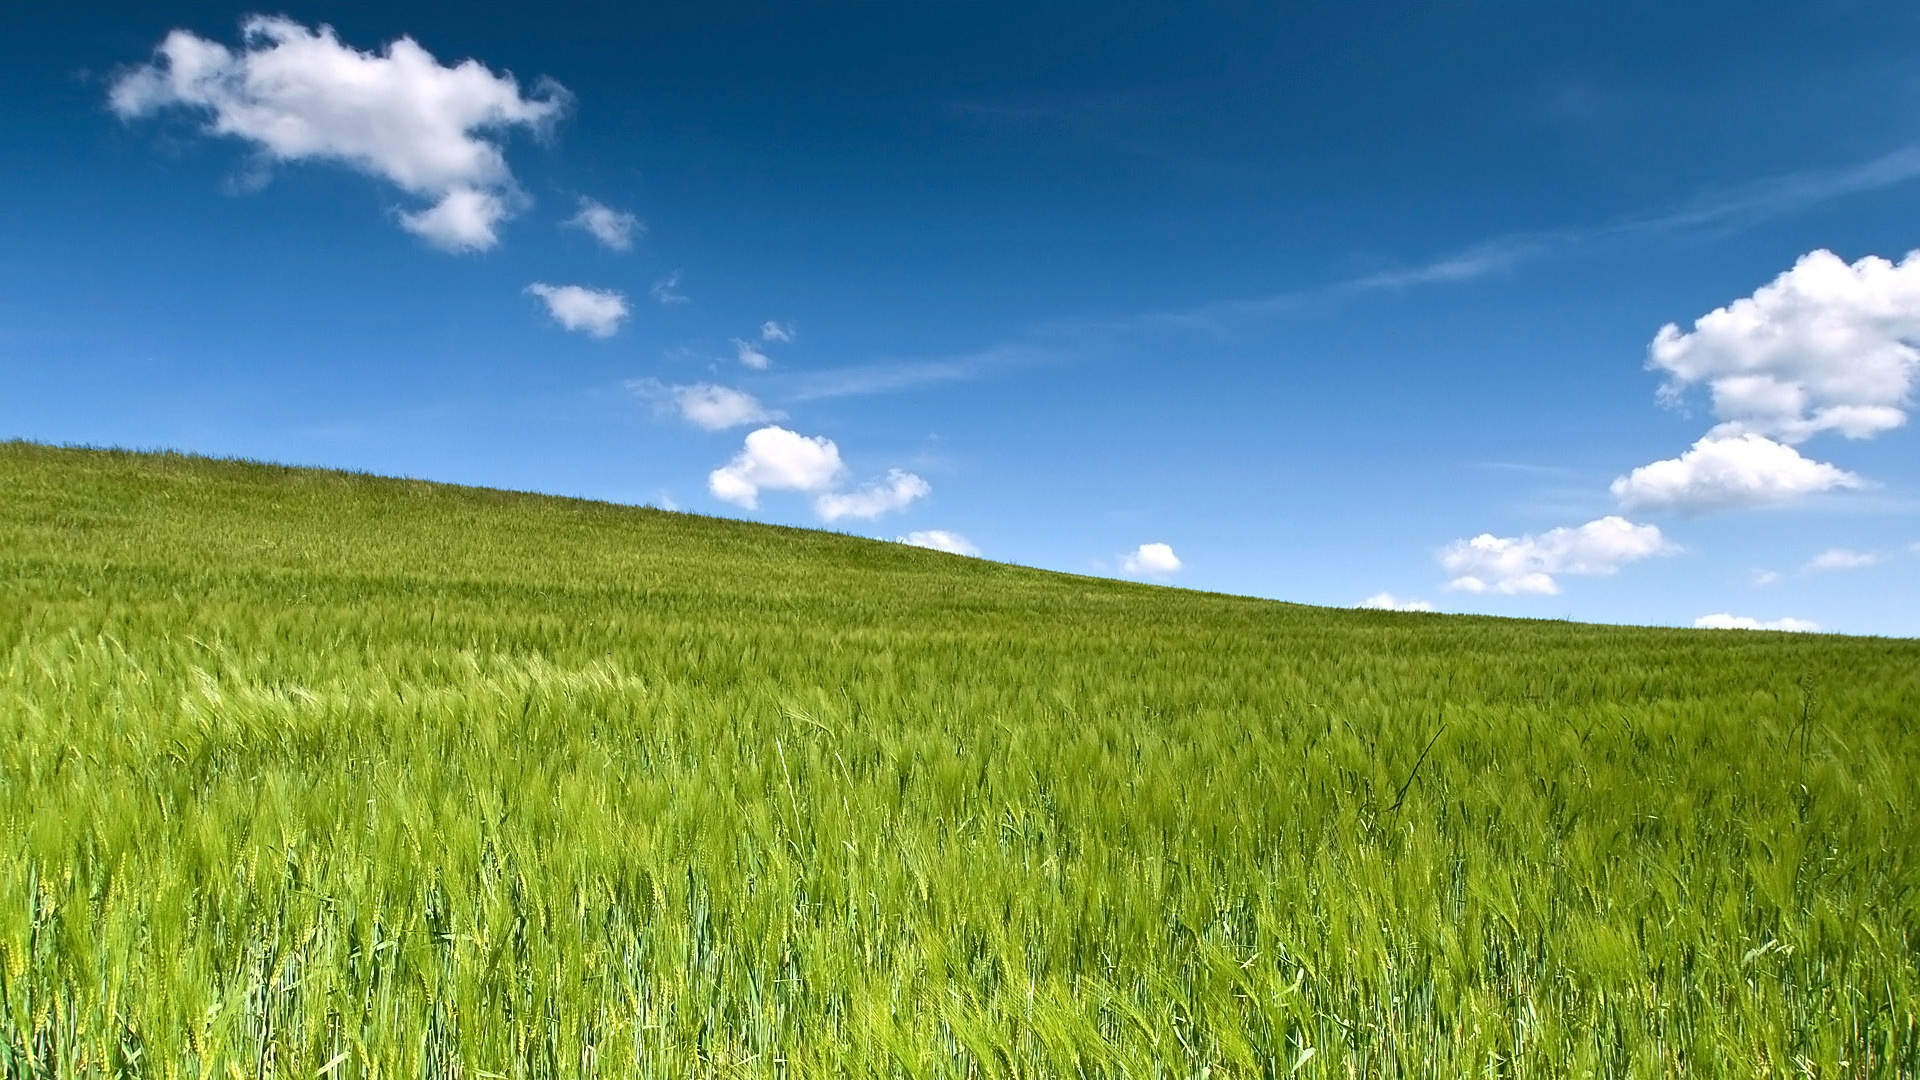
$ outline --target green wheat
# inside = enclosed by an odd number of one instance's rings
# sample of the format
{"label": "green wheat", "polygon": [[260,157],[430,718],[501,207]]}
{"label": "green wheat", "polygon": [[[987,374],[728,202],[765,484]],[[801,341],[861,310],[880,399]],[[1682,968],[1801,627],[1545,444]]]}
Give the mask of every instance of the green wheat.
{"label": "green wheat", "polygon": [[308,470],[0,443],[0,1077],[599,1077],[1914,1076],[1920,1052],[1920,642],[1653,629],[1321,609],[1053,574],[853,538],[583,502]]}

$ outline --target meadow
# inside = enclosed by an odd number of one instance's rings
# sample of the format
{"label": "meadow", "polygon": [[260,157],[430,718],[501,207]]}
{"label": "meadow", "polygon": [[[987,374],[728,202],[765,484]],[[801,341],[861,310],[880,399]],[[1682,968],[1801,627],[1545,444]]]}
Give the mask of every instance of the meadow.
{"label": "meadow", "polygon": [[1920,1074],[1920,642],[1324,609],[1045,572],[851,537],[572,500],[256,464],[6,443],[0,464],[0,1077],[207,1077],[1882,1077]]}

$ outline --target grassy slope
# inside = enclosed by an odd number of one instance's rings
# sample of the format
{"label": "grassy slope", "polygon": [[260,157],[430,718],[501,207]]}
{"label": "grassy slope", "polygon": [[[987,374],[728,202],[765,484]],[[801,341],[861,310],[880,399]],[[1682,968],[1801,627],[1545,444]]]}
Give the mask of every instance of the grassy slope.
{"label": "grassy slope", "polygon": [[853,538],[551,498],[235,463],[0,443],[0,1077],[128,1066],[155,1075],[518,1076],[629,1075],[1286,1075],[1760,1075],[1911,1075],[1920,1061],[1920,643],[1329,610],[1044,573]]}

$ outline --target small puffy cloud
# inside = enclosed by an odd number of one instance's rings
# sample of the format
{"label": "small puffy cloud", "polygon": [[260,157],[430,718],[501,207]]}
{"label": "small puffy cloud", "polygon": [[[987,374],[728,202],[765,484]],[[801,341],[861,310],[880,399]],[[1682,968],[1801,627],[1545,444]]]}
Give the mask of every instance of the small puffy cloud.
{"label": "small puffy cloud", "polygon": [[1431,602],[1419,599],[1410,599],[1402,600],[1387,592],[1380,592],[1368,597],[1356,606],[1366,609],[1411,612],[1432,612],[1436,609]]}
{"label": "small puffy cloud", "polygon": [[754,370],[764,370],[771,366],[771,360],[769,356],[757,348],[755,344],[742,339],[734,339],[738,361],[744,366]]}
{"label": "small puffy cloud", "polygon": [[584,230],[603,246],[612,251],[631,251],[634,234],[644,231],[640,221],[633,213],[616,210],[591,198],[583,197],[579,200],[579,211],[564,222],[565,226]]}
{"label": "small puffy cloud", "polygon": [[402,227],[443,250],[460,253],[490,249],[497,243],[497,225],[510,215],[509,208],[499,195],[475,189],[462,188],[450,192],[436,204],[422,211],[400,213],[399,218]]}
{"label": "small puffy cloud", "polygon": [[109,107],[125,120],[179,107],[206,114],[208,133],[244,140],[268,162],[329,161],[381,178],[433,205],[400,216],[403,227],[450,251],[486,250],[497,244],[497,227],[522,197],[499,144],[487,136],[520,127],[543,131],[566,110],[569,95],[556,84],[544,84],[533,96],[523,95],[515,79],[470,60],[446,67],[409,37],[401,37],[377,54],[342,45],[331,26],[308,27],[282,16],[253,16],[243,21],[239,51],[184,30],[169,32],[150,60],[121,74],[110,87]]}
{"label": "small puffy cloud", "polygon": [[1716,436],[1709,434],[1678,458],[1662,460],[1640,467],[1612,482],[1610,490],[1625,509],[1658,508],[1697,512],[1781,504],[1810,495],[1837,489],[1858,489],[1867,485],[1863,478],[1832,465],[1803,457],[1796,449],[1758,434]]}
{"label": "small puffy cloud", "polygon": [[1755,630],[1801,632],[1817,632],[1820,628],[1816,622],[1789,617],[1766,621],[1746,616],[1736,616],[1726,613],[1716,613],[1699,617],[1693,623],[1696,628],[1731,630]]}
{"label": "small puffy cloud", "polygon": [[625,297],[618,292],[593,289],[574,285],[554,286],[537,282],[528,286],[524,292],[541,299],[552,318],[567,330],[583,332],[595,338],[607,338],[616,333],[620,325],[630,314]]}
{"label": "small puffy cloud", "polygon": [[680,270],[674,270],[664,278],[657,281],[650,287],[650,293],[659,304],[671,306],[688,303],[691,298],[677,291],[683,274]]}
{"label": "small puffy cloud", "polygon": [[713,384],[667,385],[651,379],[629,381],[628,388],[641,397],[655,402],[662,410],[675,412],[688,422],[705,430],[714,431],[782,418],[784,414],[767,408],[752,395],[740,390]]}
{"label": "small puffy cloud", "polygon": [[1834,548],[1820,553],[1811,559],[1803,568],[1803,572],[1817,572],[1858,569],[1874,566],[1884,560],[1879,553],[1859,552],[1844,548]]}
{"label": "small puffy cloud", "polygon": [[756,509],[761,490],[824,491],[832,487],[845,470],[836,445],[825,437],[807,437],[777,426],[767,426],[747,434],[742,450],[727,464],[709,475],[709,491],[717,498],[748,509]]}
{"label": "small puffy cloud", "polygon": [[828,492],[818,495],[814,502],[815,510],[823,520],[830,522],[845,517],[869,519],[902,508],[931,493],[931,486],[919,476],[896,468],[889,471],[884,480],[847,492]]}
{"label": "small puffy cloud", "polygon": [[980,549],[960,534],[945,530],[919,530],[894,538],[899,543],[959,555],[977,557],[981,555]]}
{"label": "small puffy cloud", "polygon": [[763,323],[759,333],[762,341],[769,342],[788,343],[795,339],[795,331],[791,324],[770,320]]}
{"label": "small puffy cloud", "polygon": [[1557,574],[1600,576],[1615,574],[1621,566],[1638,560],[1679,552],[1679,547],[1666,539],[1655,525],[1633,523],[1618,516],[1608,516],[1575,528],[1561,527],[1536,536],[1500,537],[1488,534],[1454,542],[1437,555],[1442,568],[1456,577],[1447,584],[1448,589],[1478,593],[1558,595]]}
{"label": "small puffy cloud", "polygon": [[717,498],[750,509],[757,509],[761,490],[781,490],[814,493],[814,510],[827,522],[847,517],[870,518],[901,508],[932,493],[930,485],[918,476],[900,469],[891,469],[883,480],[848,492],[837,490],[846,470],[835,443],[823,437],[807,437],[777,426],[767,426],[747,435],[742,450],[726,465],[709,474],[709,491]]}
{"label": "small puffy cloud", "polygon": [[1689,333],[1670,323],[1661,329],[1649,349],[1649,367],[1669,374],[1661,395],[1674,401],[1693,385],[1706,384],[1721,424],[1710,433],[1714,438],[1755,433],[1795,444],[1826,430],[1859,440],[1902,425],[1920,366],[1920,252],[1911,253],[1898,263],[1871,256],[1849,265],[1831,252],[1819,249],[1800,258],[1796,265],[1750,295],[1700,317]]}
{"label": "small puffy cloud", "polygon": [[1181,569],[1183,564],[1168,543],[1142,543],[1132,552],[1125,555],[1122,560],[1122,568],[1127,574],[1146,575],[1163,575],[1175,573]]}

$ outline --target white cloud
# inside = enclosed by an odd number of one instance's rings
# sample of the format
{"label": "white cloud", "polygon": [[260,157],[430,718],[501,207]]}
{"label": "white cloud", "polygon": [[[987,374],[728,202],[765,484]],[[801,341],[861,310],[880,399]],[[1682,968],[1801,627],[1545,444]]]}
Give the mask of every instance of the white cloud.
{"label": "white cloud", "polygon": [[894,538],[898,543],[976,558],[982,554],[979,548],[959,534],[944,530],[919,530]]}
{"label": "white cloud", "polygon": [[1771,570],[1758,569],[1752,572],[1751,578],[1752,584],[1756,587],[1765,587],[1777,583],[1781,577],[1779,572]]}
{"label": "white cloud", "polygon": [[896,468],[889,471],[885,479],[850,492],[827,492],[817,496],[814,503],[816,511],[823,520],[831,522],[843,517],[870,518],[905,507],[918,499],[931,494],[931,486],[919,476]]}
{"label": "white cloud", "polygon": [[592,289],[574,285],[554,286],[537,282],[528,286],[525,292],[542,300],[550,315],[566,330],[583,332],[593,337],[604,338],[612,336],[630,313],[624,296],[618,292]]}
{"label": "white cloud", "polygon": [[770,357],[760,350],[752,343],[742,339],[733,339],[737,350],[737,359],[743,365],[754,370],[766,370],[771,364]]}
{"label": "white cloud", "polygon": [[1144,543],[1123,557],[1122,566],[1124,572],[1131,574],[1159,575],[1176,573],[1183,565],[1169,544],[1163,543]]}
{"label": "white cloud", "polygon": [[676,402],[683,418],[699,427],[712,431],[778,418],[784,415],[767,409],[753,396],[742,391],[710,384],[674,387]]}
{"label": "white cloud", "polygon": [[634,235],[645,230],[634,213],[616,210],[591,198],[583,197],[579,201],[580,211],[563,223],[567,226],[580,229],[590,234],[603,246],[612,251],[631,251]]}
{"label": "white cloud", "polygon": [[445,67],[408,36],[390,43],[382,54],[343,46],[330,26],[312,29],[282,16],[250,16],[243,24],[239,52],[184,30],[171,31],[156,49],[154,59],[120,75],[110,90],[109,105],[124,120],[142,117],[176,106],[209,113],[208,132],[246,140],[269,162],[328,161],[344,164],[434,202],[430,208],[401,215],[402,225],[436,245],[453,251],[484,250],[498,243],[496,228],[522,197],[499,144],[484,135],[522,127],[542,131],[566,110],[569,95],[556,84],[546,83],[532,96],[523,96],[515,79],[471,60]]}
{"label": "white cloud", "polygon": [[1437,555],[1444,570],[1457,576],[1446,585],[1449,589],[1479,593],[1558,595],[1559,589],[1555,574],[1602,576],[1613,574],[1625,564],[1650,557],[1677,553],[1680,549],[1664,537],[1656,526],[1636,524],[1617,516],[1608,516],[1575,528],[1560,527],[1539,535],[1505,538],[1487,534],[1454,542]]}
{"label": "white cloud", "polygon": [[757,509],[761,490],[782,490],[815,493],[814,508],[824,520],[833,521],[845,517],[871,518],[901,508],[931,493],[931,486],[917,475],[898,469],[890,470],[885,479],[847,493],[835,489],[846,471],[836,444],[823,437],[807,437],[777,426],[767,426],[747,434],[742,450],[726,465],[709,474],[709,490],[716,498],[750,509]]}
{"label": "white cloud", "polygon": [[1400,600],[1388,592],[1380,592],[1368,597],[1356,606],[1365,609],[1411,612],[1432,612],[1436,609],[1430,601],[1417,599]]}
{"label": "white cloud", "polygon": [[1828,430],[1850,438],[1869,438],[1905,423],[1911,390],[1920,366],[1920,252],[1910,253],[1898,264],[1874,256],[1849,265],[1830,251],[1816,249],[1752,295],[1700,317],[1689,333],[1670,323],[1661,329],[1649,349],[1649,366],[1669,374],[1662,396],[1672,401],[1695,383],[1708,386],[1719,424],[1709,437],[1761,434],[1794,444]]}
{"label": "white cloud", "polygon": [[763,323],[760,332],[761,341],[785,343],[791,342],[795,336],[795,330],[791,324],[770,320]]}
{"label": "white cloud", "polygon": [[691,298],[677,291],[683,274],[680,270],[674,270],[664,278],[657,281],[651,286],[650,293],[657,302],[663,305],[676,305],[688,303]]}
{"label": "white cloud", "polygon": [[1725,613],[1715,613],[1697,618],[1693,625],[1697,628],[1732,630],[1756,630],[1802,632],[1817,632],[1820,628],[1818,624],[1811,621],[1789,617],[1766,621],[1746,616],[1735,616]]}
{"label": "white cloud", "polygon": [[709,475],[709,490],[716,498],[750,509],[757,509],[760,490],[823,491],[832,487],[845,470],[835,443],[823,437],[807,437],[777,426],[767,426],[747,434],[742,450],[727,464]]}
{"label": "white cloud", "polygon": [[1678,458],[1659,461],[1638,468],[1612,482],[1610,490],[1625,509],[1664,508],[1695,512],[1784,503],[1805,496],[1835,489],[1857,489],[1867,485],[1863,478],[1832,465],[1807,459],[1792,447],[1758,434],[1719,436],[1709,434]]}
{"label": "white cloud", "polygon": [[1803,572],[1816,572],[1858,569],[1869,567],[1882,562],[1884,557],[1877,553],[1859,552],[1844,548],[1833,548],[1818,554],[1803,567]]}
{"label": "white cloud", "polygon": [[716,431],[738,426],[783,418],[784,413],[768,409],[754,396],[743,391],[713,384],[667,385],[653,379],[637,379],[628,381],[627,387],[640,397],[653,401],[663,410],[676,412],[689,423],[706,430]]}
{"label": "white cloud", "polygon": [[402,212],[399,217],[402,227],[444,250],[457,253],[490,249],[498,242],[496,226],[510,214],[509,208],[499,195],[475,189],[461,188],[450,192],[432,207],[418,212]]}

